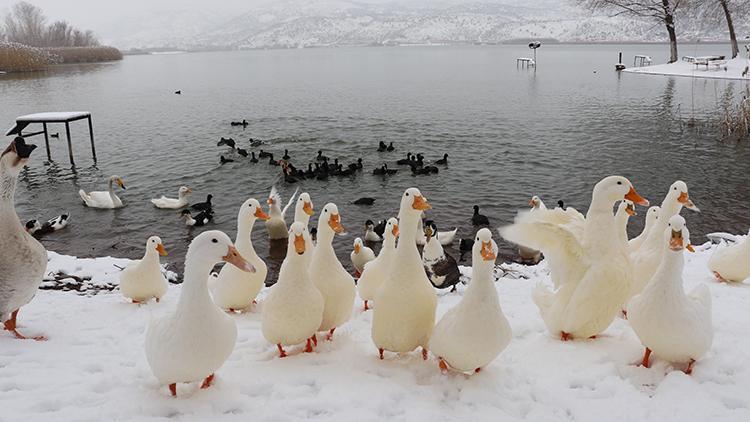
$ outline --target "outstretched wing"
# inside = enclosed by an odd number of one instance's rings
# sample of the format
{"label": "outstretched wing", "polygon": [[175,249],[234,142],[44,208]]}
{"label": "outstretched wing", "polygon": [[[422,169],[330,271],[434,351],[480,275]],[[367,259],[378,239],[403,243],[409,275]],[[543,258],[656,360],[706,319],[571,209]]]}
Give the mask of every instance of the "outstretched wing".
{"label": "outstretched wing", "polygon": [[285,215],[287,211],[294,202],[296,196],[298,192],[299,188],[296,188],[295,192],[293,194],[290,198],[288,202],[282,211],[282,219],[285,219]]}

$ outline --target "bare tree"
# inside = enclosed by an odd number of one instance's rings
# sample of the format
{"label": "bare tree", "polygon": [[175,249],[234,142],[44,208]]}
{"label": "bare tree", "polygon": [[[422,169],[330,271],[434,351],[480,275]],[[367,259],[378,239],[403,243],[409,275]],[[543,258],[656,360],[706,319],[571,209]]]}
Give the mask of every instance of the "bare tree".
{"label": "bare tree", "polygon": [[51,47],[68,47],[74,45],[72,44],[73,36],[72,38],[73,27],[64,21],[56,21],[47,28],[46,37],[46,46]]}
{"label": "bare tree", "polygon": [[621,15],[627,15],[654,20],[664,25],[668,33],[670,45],[670,63],[678,61],[677,40],[675,26],[675,14],[683,0],[579,0],[580,3],[593,10],[606,10],[613,11],[614,16]]}
{"label": "bare tree", "polygon": [[16,42],[35,47],[43,47],[44,45],[46,31],[45,26],[46,18],[41,9],[29,3],[21,1],[13,6],[10,13],[5,17],[6,29],[5,27],[7,41]]}

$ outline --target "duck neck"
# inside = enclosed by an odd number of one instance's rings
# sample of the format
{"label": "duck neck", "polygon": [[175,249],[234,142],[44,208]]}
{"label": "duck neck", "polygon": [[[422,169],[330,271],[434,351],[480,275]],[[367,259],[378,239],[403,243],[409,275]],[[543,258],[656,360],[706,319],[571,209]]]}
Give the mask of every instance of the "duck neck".
{"label": "duck neck", "polygon": [[629,218],[629,214],[621,208],[619,208],[615,216],[616,225],[619,232],[620,237],[626,242],[628,241],[627,226]]}
{"label": "duck neck", "polygon": [[6,213],[12,211],[15,215],[14,201],[14,197],[17,181],[17,177],[10,174],[6,171],[2,171],[0,174],[0,212]]}
{"label": "duck neck", "polygon": [[[419,222],[419,212],[407,210],[406,212],[400,212],[399,215],[400,228],[404,227],[400,236],[402,240],[397,246],[398,256],[410,260],[416,260],[413,262],[422,262],[416,245],[417,225]],[[408,239],[412,241],[403,241],[403,239]]]}
{"label": "duck neck", "polygon": [[390,234],[386,233],[384,234],[383,249],[391,249],[391,250],[396,248],[396,238],[391,232]]}
{"label": "duck neck", "polygon": [[594,196],[586,216],[586,220],[584,228],[584,241],[592,246],[594,243],[601,244],[601,239],[610,240],[617,237],[612,210],[613,204],[612,202],[599,199]]}
{"label": "duck neck", "polygon": [[151,248],[151,246],[147,246],[146,252],[145,253],[141,261],[141,262],[146,263],[150,263],[157,262],[159,261],[158,256],[155,249]]}
{"label": "duck neck", "polygon": [[256,218],[245,219],[247,218],[238,217],[238,225],[237,223],[238,230],[235,244],[241,255],[248,257],[256,255],[252,242],[252,232]]}
{"label": "duck neck", "polygon": [[213,302],[210,296],[208,288],[208,280],[209,274],[214,265],[204,260],[197,256],[193,256],[189,250],[185,260],[185,275],[178,304],[177,311],[190,309],[195,310],[196,308],[212,306]]}
{"label": "duck neck", "polygon": [[652,286],[653,288],[665,291],[684,294],[684,290],[682,280],[682,272],[684,264],[684,251],[675,252],[667,248],[662,254],[662,259],[658,268],[652,279],[660,282],[656,285]]}
{"label": "duck neck", "polygon": [[[335,232],[331,229],[327,222],[320,221],[318,225],[318,230],[317,245],[321,246],[320,250],[328,249],[332,248],[322,248],[322,246],[331,246],[333,240],[335,236]],[[315,249],[318,250],[318,248]]]}
{"label": "duck neck", "polygon": [[497,296],[492,277],[492,272],[494,268],[494,261],[484,261],[480,254],[472,254],[478,256],[473,256],[472,263],[472,276],[471,281],[465,292],[463,301],[472,301]]}
{"label": "duck neck", "polygon": [[306,227],[309,223],[310,216],[305,212],[303,208],[297,208],[299,209],[295,209],[295,217],[294,222],[299,222],[304,223]]}

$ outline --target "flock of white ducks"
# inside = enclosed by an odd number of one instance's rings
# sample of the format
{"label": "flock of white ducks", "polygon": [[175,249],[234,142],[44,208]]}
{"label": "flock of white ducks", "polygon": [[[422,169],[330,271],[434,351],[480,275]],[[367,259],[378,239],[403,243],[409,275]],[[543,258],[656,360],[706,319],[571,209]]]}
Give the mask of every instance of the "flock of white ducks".
{"label": "flock of white ducks", "polygon": [[[335,330],[351,319],[357,289],[367,311],[375,301],[371,336],[382,360],[386,351],[404,354],[420,348],[425,360],[432,351],[442,371],[476,372],[496,358],[510,343],[513,331],[503,313],[494,285],[493,271],[498,249],[489,229],[478,230],[472,250],[472,277],[461,301],[435,324],[437,298],[417,247],[421,215],[431,207],[418,188],[408,188],[402,195],[398,217],[387,220],[383,246],[377,257],[366,252],[360,239],[355,240],[352,260],[361,272],[358,285],[342,266],[333,250],[332,239],[344,231],[338,206],[330,202],[324,206],[319,216],[317,245],[307,227],[314,210],[310,195],[303,192],[295,204],[295,220],[287,231],[284,214],[294,201],[294,195],[282,211],[276,191],[268,198],[269,214],[265,214],[259,201],[250,198],[239,208],[236,244],[220,231],[207,231],[197,236],[189,246],[180,298],[168,316],[150,322],[145,341],[146,357],[155,377],[176,395],[178,383],[201,382],[206,389],[235,347],[237,328],[230,311],[249,310],[265,282],[267,268],[252,246],[251,235],[256,220],[264,220],[275,237],[288,237],[288,250],[277,280],[262,303],[262,334],[285,357],[289,347],[300,345],[309,353],[317,346],[319,332],[331,339]],[[533,291],[533,298],[549,331],[563,340],[594,337],[603,332],[620,312],[626,310],[631,326],[645,347],[643,366],[649,365],[651,354],[674,363],[686,363],[686,373],[709,350],[712,342],[711,297],[705,284],[686,294],[682,286],[683,250],[693,250],[685,221],[679,214],[683,206],[697,211],[684,182],[674,182],[660,207],[648,208],[644,232],[628,242],[625,228],[637,205],[648,206],[626,177],[609,176],[595,185],[586,217],[571,207],[547,209],[538,197],[531,200],[532,210],[520,212],[513,224],[499,229],[504,238],[530,249],[541,251],[549,264],[552,289],[540,283]],[[24,339],[15,326],[18,309],[30,301],[41,281],[46,262],[45,249],[25,231],[14,210],[13,195],[18,174],[34,148],[18,137],[0,156],[0,247],[7,252],[0,255],[0,311],[5,329]],[[167,252],[158,236],[147,239],[145,256],[121,272],[121,294],[137,303],[160,299],[168,288],[158,258]],[[750,240],[717,249],[709,265],[719,279],[740,282],[750,276]],[[124,187],[121,177],[110,178],[110,192],[80,192],[85,202],[108,208],[118,207],[113,185]],[[184,204],[161,197],[154,205],[168,207]],[[218,274],[210,274],[215,264],[227,262]],[[179,202],[190,192],[181,188]],[[620,201],[616,214],[612,209]]]}

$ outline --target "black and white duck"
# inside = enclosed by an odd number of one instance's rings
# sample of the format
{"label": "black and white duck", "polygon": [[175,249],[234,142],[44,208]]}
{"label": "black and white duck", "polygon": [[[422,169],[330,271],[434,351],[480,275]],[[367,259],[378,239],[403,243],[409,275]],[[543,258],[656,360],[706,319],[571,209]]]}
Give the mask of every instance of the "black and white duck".
{"label": "black and white duck", "polygon": [[451,256],[445,253],[443,248],[435,235],[438,231],[434,221],[424,227],[424,232],[427,241],[424,247],[422,255],[422,260],[429,279],[433,286],[440,289],[452,288],[452,292],[457,290],[456,286],[460,281],[460,272],[456,260]]}

